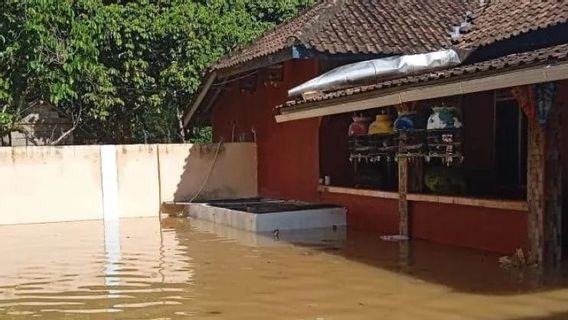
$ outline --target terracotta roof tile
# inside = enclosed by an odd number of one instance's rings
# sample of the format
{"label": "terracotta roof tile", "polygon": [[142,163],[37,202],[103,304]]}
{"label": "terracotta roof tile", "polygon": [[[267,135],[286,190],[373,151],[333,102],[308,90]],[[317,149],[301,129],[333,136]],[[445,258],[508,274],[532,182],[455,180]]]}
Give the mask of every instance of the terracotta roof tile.
{"label": "terracotta roof tile", "polygon": [[295,44],[320,52],[335,54],[339,53],[372,54],[380,55],[420,53],[450,47],[452,44],[448,33],[453,25],[459,25],[464,19],[466,12],[475,9],[479,4],[479,0],[353,0],[324,0],[285,23],[266,33],[248,45],[220,59],[213,69],[223,69],[286,49]]}
{"label": "terracotta roof tile", "polygon": [[233,51],[229,54],[221,58],[212,68],[217,70],[227,68],[257,58],[275,53],[281,50],[292,46],[294,41],[307,29],[318,22],[322,14],[324,15],[336,5],[337,0],[329,0],[321,2],[314,6],[305,10],[297,16],[267,32],[248,45]]}
{"label": "terracotta roof tile", "polygon": [[492,60],[477,63],[469,65],[463,65],[451,69],[419,75],[411,76],[382,82],[375,84],[363,86],[330,92],[320,96],[305,100],[289,101],[282,105],[275,107],[278,109],[296,107],[306,104],[373,91],[431,81],[474,74],[482,75],[485,72],[497,70],[503,70],[526,65],[534,65],[546,63],[553,63],[568,60],[568,44],[563,44],[555,46],[527,52],[514,54]]}
{"label": "terracotta roof tile", "polygon": [[231,67],[254,59],[272,54],[296,44],[318,52],[334,54],[345,53],[385,55],[422,53],[452,46],[449,34],[451,27],[462,23],[467,12],[472,12],[473,29],[461,39],[457,46],[470,48],[484,46],[528,32],[568,22],[568,0],[484,0],[488,3],[480,7],[480,0],[322,0],[316,5],[304,11],[297,16],[269,31],[246,46],[220,59],[212,68],[216,70]]}
{"label": "terracotta roof tile", "polygon": [[459,46],[469,48],[484,46],[525,33],[567,22],[568,20],[568,1],[564,0],[490,0],[485,6],[474,9],[473,20],[474,27],[472,31],[464,36]]}

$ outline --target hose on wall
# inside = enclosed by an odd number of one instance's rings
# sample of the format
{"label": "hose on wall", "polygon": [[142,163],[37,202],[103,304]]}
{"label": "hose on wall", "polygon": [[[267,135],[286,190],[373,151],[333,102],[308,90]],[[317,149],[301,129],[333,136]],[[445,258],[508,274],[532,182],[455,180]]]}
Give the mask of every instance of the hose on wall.
{"label": "hose on wall", "polygon": [[217,146],[214,157],[211,163],[208,173],[205,178],[196,194],[189,200],[189,203],[191,203],[197,199],[201,194],[206,186],[211,176],[216,163],[218,159],[219,154],[224,141],[222,138],[217,144]]}

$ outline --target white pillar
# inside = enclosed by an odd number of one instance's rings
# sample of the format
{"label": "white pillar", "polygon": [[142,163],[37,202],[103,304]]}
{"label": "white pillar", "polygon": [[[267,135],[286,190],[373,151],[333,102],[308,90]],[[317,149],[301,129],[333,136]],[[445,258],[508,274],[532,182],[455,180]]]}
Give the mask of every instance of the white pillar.
{"label": "white pillar", "polygon": [[[105,249],[106,260],[105,269],[105,281],[107,286],[115,286],[119,284],[119,280],[117,277],[118,264],[121,258],[120,241],[120,229],[118,203],[118,185],[117,162],[117,154],[115,145],[105,145],[100,147],[102,182],[102,195],[104,219]],[[110,292],[111,295],[115,293]]]}

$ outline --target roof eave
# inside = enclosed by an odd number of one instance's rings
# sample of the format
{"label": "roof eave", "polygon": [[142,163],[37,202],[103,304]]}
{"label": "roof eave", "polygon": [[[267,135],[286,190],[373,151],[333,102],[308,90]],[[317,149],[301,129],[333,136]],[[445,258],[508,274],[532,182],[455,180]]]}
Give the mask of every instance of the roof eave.
{"label": "roof eave", "polygon": [[193,117],[196,113],[204,99],[207,95],[211,87],[217,79],[226,79],[232,76],[241,74],[289,60],[294,59],[296,53],[293,47],[288,47],[269,55],[261,57],[232,66],[226,68],[214,69],[210,70],[204,77],[206,79],[204,83],[200,88],[195,99],[190,104],[186,110],[183,120],[184,129],[188,127]]}
{"label": "roof eave", "polygon": [[351,112],[389,106],[407,102],[439,98],[444,97],[506,88],[523,85],[568,79],[568,61],[556,64],[541,64],[523,68],[502,70],[496,72],[464,77],[459,77],[427,82],[415,85],[391,88],[321,101],[309,102],[296,107],[279,108],[279,113],[275,116],[277,123],[303,119]]}
{"label": "roof eave", "polygon": [[211,70],[217,72],[220,78],[224,78],[229,77],[261,68],[296,58],[295,57],[295,51],[294,47],[285,47],[273,53],[259,57],[246,61],[240,62],[234,65],[218,68],[214,68]]}
{"label": "roof eave", "polygon": [[187,109],[186,113],[183,118],[183,128],[187,128],[194,114],[195,114],[201,103],[209,91],[211,86],[217,78],[217,72],[213,71],[207,77],[207,79],[198,94],[196,98],[191,105],[189,109]]}
{"label": "roof eave", "polygon": [[[187,128],[196,112],[207,95],[212,85],[218,80],[223,81],[228,78],[280,63],[291,60],[316,58],[319,59],[344,59],[347,57],[363,60],[379,57],[383,57],[385,55],[369,54],[352,54],[348,53],[340,54],[332,54],[318,51],[311,49],[307,49],[301,45],[296,45],[284,48],[272,54],[260,57],[225,68],[211,69],[204,78],[207,79],[201,87],[196,97],[192,102],[184,115],[183,122],[184,128]],[[212,78],[213,74],[216,77]],[[210,79],[213,82],[209,83]]]}

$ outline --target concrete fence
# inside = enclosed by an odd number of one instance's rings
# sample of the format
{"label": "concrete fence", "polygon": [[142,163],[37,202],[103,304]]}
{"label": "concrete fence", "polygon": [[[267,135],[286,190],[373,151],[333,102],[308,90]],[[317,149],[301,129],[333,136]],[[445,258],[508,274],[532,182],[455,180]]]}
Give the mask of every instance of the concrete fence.
{"label": "concrete fence", "polygon": [[128,217],[158,216],[161,203],[171,201],[187,201],[199,194],[199,198],[215,199],[252,197],[257,196],[257,173],[256,146],[250,142],[220,145],[192,145],[186,144],[152,145],[34,147],[0,148],[0,224],[13,224],[104,219],[114,219]]}

